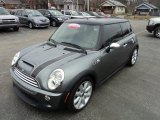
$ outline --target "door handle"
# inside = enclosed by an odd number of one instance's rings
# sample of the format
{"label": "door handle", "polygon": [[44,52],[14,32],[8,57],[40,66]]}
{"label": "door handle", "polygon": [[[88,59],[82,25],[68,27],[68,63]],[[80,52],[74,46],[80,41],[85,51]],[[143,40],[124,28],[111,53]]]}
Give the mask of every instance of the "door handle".
{"label": "door handle", "polygon": [[125,43],[124,42],[123,47],[125,47],[129,44]]}

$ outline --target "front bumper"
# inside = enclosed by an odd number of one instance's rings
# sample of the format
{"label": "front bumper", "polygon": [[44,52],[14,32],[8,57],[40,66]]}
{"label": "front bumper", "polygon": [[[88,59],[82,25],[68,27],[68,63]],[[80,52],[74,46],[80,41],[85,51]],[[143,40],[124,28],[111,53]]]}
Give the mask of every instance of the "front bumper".
{"label": "front bumper", "polygon": [[64,23],[63,19],[61,22],[60,19],[57,23],[59,24],[57,25],[60,25]]}
{"label": "front bumper", "polygon": [[19,23],[14,23],[16,24],[0,24],[0,28],[10,28],[19,27]]}
{"label": "front bumper", "polygon": [[14,72],[12,68],[11,67],[10,71],[13,81],[13,87],[15,91],[15,92],[17,95],[18,96],[25,102],[32,106],[43,109],[49,109],[53,110],[61,108],[64,108],[65,102],[64,102],[66,94],[60,93],[54,93],[43,90],[40,89],[32,86],[24,82],[17,77]]}
{"label": "front bumper", "polygon": [[148,25],[146,28],[148,32],[152,33],[154,30],[154,25]]}
{"label": "front bumper", "polygon": [[46,23],[36,23],[32,24],[35,26],[33,27],[40,28],[49,27],[50,25],[50,23],[48,22]]}

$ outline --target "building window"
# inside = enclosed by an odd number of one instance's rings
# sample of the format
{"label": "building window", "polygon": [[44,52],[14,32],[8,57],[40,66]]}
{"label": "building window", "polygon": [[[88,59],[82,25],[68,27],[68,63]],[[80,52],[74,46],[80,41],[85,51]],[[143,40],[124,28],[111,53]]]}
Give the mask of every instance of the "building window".
{"label": "building window", "polygon": [[70,9],[69,5],[67,5],[67,9]]}

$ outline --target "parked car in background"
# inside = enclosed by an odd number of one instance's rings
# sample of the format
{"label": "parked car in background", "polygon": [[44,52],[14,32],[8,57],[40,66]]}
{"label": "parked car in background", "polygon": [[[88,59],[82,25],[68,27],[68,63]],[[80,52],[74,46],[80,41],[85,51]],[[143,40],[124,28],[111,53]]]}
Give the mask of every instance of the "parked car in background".
{"label": "parked car in background", "polygon": [[96,16],[93,16],[85,12],[77,12],[85,18],[94,18]]}
{"label": "parked car in background", "polygon": [[112,16],[109,14],[105,14],[102,12],[97,12],[97,14],[101,16],[106,18],[110,18]]}
{"label": "parked car in background", "polygon": [[20,9],[18,10],[17,10],[15,14],[19,17],[20,24],[24,26],[28,26],[30,29],[37,28],[47,27],[51,24],[50,23],[49,19],[43,16],[40,12],[36,10],[26,9]]}
{"label": "parked car in background", "polygon": [[158,38],[160,38],[160,17],[156,18],[152,18],[150,19],[146,28],[149,33],[153,33],[154,36]]}
{"label": "parked car in background", "polygon": [[45,10],[47,9],[39,9],[38,11],[43,15],[49,19],[50,21],[50,25],[54,26],[53,27],[61,25],[64,21],[69,19],[69,17],[63,15],[60,11],[53,9]]}
{"label": "parked car in background", "polygon": [[35,107],[46,108],[55,110],[59,108],[68,107],[68,109],[76,112],[80,111],[86,107],[92,97],[93,91],[96,87],[100,85],[127,64],[131,66],[135,65],[138,55],[138,49],[139,47],[136,35],[132,30],[131,26],[128,20],[122,19],[108,18],[108,21],[104,18],[101,19],[97,18],[87,19],[72,19],[68,20],[59,27],[56,32],[52,35],[48,41],[35,45],[34,45],[22,50],[16,54],[12,61],[12,65],[10,69],[11,75],[13,79],[13,83],[14,89],[17,95],[23,100],[27,103]]}
{"label": "parked car in background", "polygon": [[102,18],[104,16],[100,16],[98,13],[91,11],[86,11],[86,13],[90,14],[92,16],[99,17],[97,18]]}
{"label": "parked car in background", "polygon": [[15,30],[13,31],[18,31],[19,29],[19,18],[15,16],[10,14],[7,10],[1,7],[0,8],[0,29],[7,29],[12,28]]}
{"label": "parked car in background", "polygon": [[84,18],[81,13],[80,15],[78,12],[70,10],[61,10],[62,14],[65,14],[63,15],[68,16],[72,19],[80,18],[80,19]]}

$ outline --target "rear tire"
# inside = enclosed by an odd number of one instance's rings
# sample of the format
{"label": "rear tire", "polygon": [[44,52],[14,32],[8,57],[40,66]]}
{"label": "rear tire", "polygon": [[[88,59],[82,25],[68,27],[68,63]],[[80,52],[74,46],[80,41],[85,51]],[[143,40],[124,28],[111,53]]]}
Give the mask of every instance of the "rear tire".
{"label": "rear tire", "polygon": [[93,90],[93,82],[91,78],[89,77],[85,77],[81,79],[75,86],[71,92],[68,100],[68,104],[67,106],[69,110],[74,112],[78,112],[84,109],[88,104],[89,103],[92,96]]}
{"label": "rear tire", "polygon": [[138,48],[135,48],[132,53],[129,59],[128,64],[130,66],[134,66],[136,63],[138,56]]}
{"label": "rear tire", "polygon": [[154,33],[153,33],[156,38],[160,38],[160,26],[159,26],[155,28]]}

